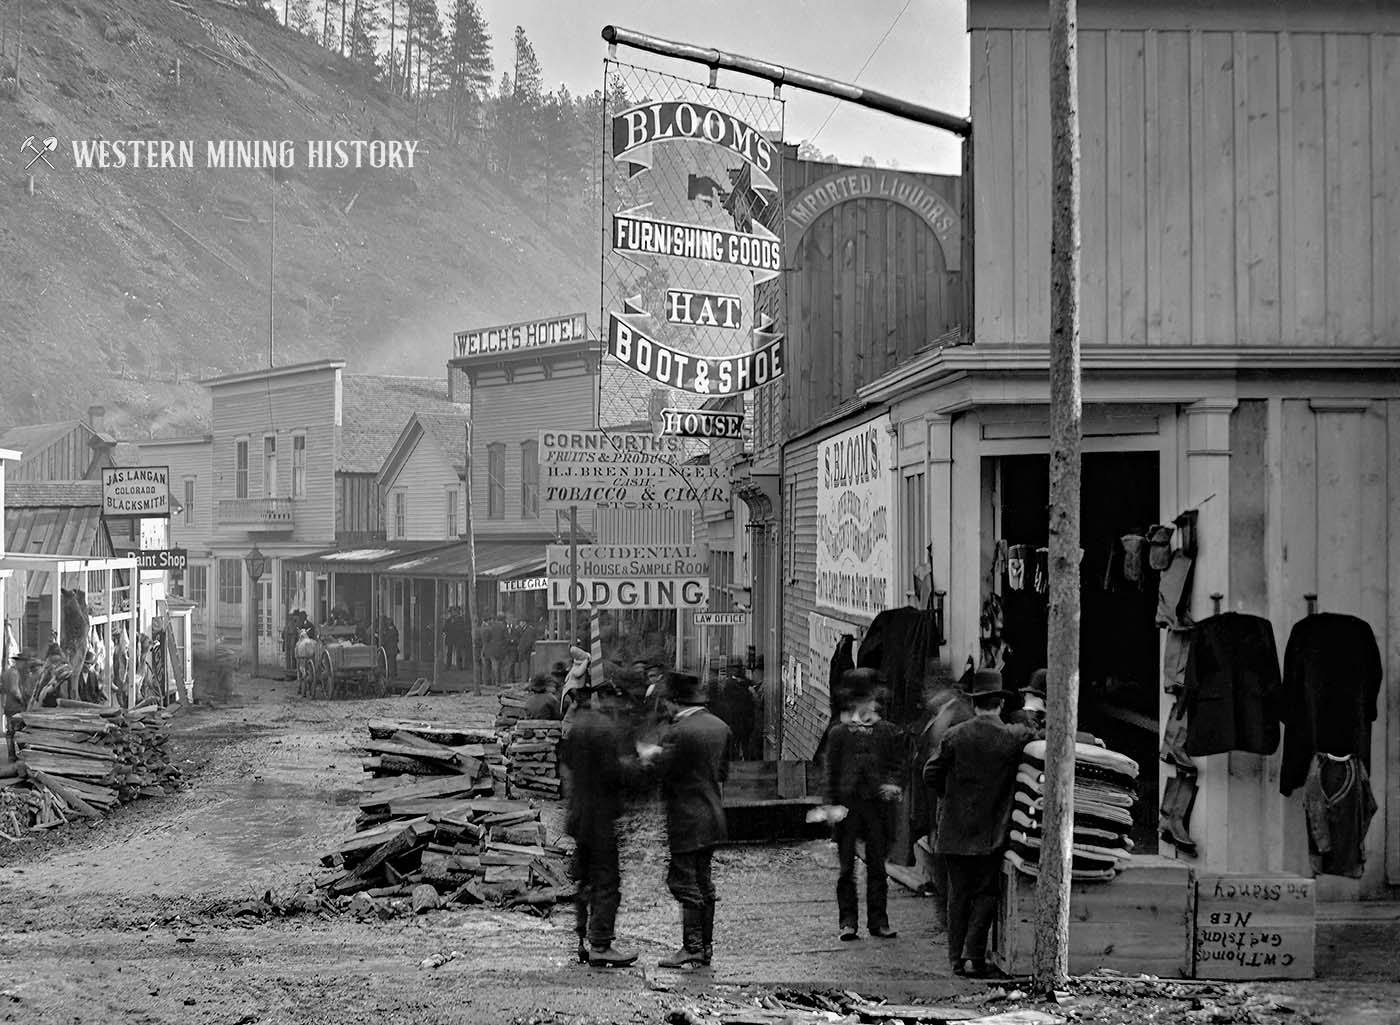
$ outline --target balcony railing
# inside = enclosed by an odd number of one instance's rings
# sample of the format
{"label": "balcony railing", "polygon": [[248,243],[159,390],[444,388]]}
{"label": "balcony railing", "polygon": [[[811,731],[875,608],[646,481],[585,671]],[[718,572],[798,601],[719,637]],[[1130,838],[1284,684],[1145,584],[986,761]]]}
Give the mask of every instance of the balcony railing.
{"label": "balcony railing", "polygon": [[290,531],[295,528],[295,500],[290,498],[243,498],[219,500],[217,504],[217,519],[220,524],[230,526],[241,526],[251,530]]}

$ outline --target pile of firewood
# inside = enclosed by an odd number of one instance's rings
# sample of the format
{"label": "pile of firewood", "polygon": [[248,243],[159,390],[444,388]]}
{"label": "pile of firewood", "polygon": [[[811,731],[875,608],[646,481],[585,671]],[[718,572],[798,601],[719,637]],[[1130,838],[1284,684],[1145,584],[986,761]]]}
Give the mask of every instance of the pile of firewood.
{"label": "pile of firewood", "polygon": [[559,721],[521,719],[508,732],[505,748],[509,764],[510,781],[513,787],[555,798],[560,797],[561,787],[558,762],[558,747],[562,734],[562,725]]}
{"label": "pile of firewood", "polygon": [[371,753],[364,766],[373,775],[360,801],[355,834],[319,859],[329,871],[317,878],[317,885],[331,897],[353,897],[367,911],[380,898],[410,898],[415,913],[446,903],[546,906],[573,897],[565,847],[550,844],[538,810],[528,802],[489,796],[497,777],[484,749],[490,747],[477,727],[377,722],[370,724],[370,740],[359,745]]}
{"label": "pile of firewood", "polygon": [[498,696],[499,708],[495,721],[496,728],[501,731],[511,730],[519,721],[526,719],[528,714],[526,709],[524,695],[508,692],[501,692]]}
{"label": "pile of firewood", "polygon": [[154,704],[126,710],[63,700],[61,707],[30,710],[14,715],[19,728],[15,738],[18,751],[17,775],[5,789],[30,792],[26,798],[10,798],[7,817],[11,825],[20,824],[19,803],[27,803],[34,812],[26,827],[59,825],[74,817],[94,818],[120,804],[144,796],[164,796],[180,783],[180,770],[171,762],[165,725],[171,714]]}

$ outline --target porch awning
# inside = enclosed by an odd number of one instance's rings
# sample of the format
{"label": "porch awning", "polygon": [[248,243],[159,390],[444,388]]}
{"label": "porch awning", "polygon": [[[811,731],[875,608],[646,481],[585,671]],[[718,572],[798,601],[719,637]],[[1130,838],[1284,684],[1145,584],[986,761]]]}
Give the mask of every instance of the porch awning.
{"label": "porch awning", "polygon": [[[544,544],[537,542],[478,541],[476,545],[476,574],[478,579],[501,579],[528,573],[533,569],[543,569],[545,562]],[[373,571],[384,575],[414,578],[433,578],[464,577],[468,571],[469,551],[467,543],[459,542],[436,550],[418,553],[376,564]]]}
{"label": "porch awning", "polygon": [[357,573],[370,574],[383,572],[386,564],[404,560],[416,554],[449,547],[454,543],[439,541],[394,541],[351,547],[339,546],[283,559],[284,568],[295,571],[325,573]]}

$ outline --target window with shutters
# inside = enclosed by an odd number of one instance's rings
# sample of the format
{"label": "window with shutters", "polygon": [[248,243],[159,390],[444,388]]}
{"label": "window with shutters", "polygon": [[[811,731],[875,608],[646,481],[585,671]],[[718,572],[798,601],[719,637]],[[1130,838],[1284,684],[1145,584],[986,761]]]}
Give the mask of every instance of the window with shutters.
{"label": "window with shutters", "polygon": [[406,537],[406,495],[404,491],[398,490],[392,493],[393,505],[393,538],[401,540]]}
{"label": "window with shutters", "polygon": [[535,438],[521,443],[521,518],[539,519],[539,475],[538,442]]}
{"label": "window with shutters", "polygon": [[218,562],[218,596],[220,604],[228,606],[241,606],[243,599],[243,576],[244,568],[242,560],[237,558],[220,558]]}
{"label": "window with shutters", "polygon": [[192,478],[185,478],[184,485],[183,505],[184,509],[184,524],[191,525],[196,524],[195,513],[195,496],[196,480]]}
{"label": "window with shutters", "polygon": [[505,451],[506,447],[504,443],[492,443],[488,447],[487,515],[489,519],[503,519],[505,515]]}
{"label": "window with shutters", "polygon": [[245,438],[235,441],[235,467],[234,494],[236,498],[247,498],[249,486],[248,476],[249,470],[249,442]]}
{"label": "window with shutters", "polygon": [[306,436],[302,434],[293,435],[292,444],[292,462],[291,497],[295,499],[305,497],[306,491]]}
{"label": "window with shutters", "polygon": [[458,520],[458,489],[454,486],[446,490],[446,536],[450,538],[457,537],[459,533]]}

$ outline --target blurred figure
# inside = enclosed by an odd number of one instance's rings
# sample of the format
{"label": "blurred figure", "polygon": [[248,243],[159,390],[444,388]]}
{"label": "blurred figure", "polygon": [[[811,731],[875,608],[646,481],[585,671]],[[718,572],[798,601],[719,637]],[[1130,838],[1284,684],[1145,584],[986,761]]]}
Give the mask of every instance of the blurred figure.
{"label": "blurred figure", "polygon": [[1025,687],[1021,688],[1022,707],[1004,716],[1005,722],[1027,726],[1042,734],[1045,727],[1047,670],[1042,668],[1034,671]]}
{"label": "blurred figure", "polygon": [[533,676],[525,702],[525,718],[533,720],[558,720],[561,715],[560,705],[554,693],[553,678],[548,673],[540,673]]}
{"label": "blurred figure", "polygon": [[385,650],[386,659],[388,664],[388,673],[391,680],[397,679],[399,648],[399,633],[391,617],[386,616],[381,619],[381,643]]}
{"label": "blurred figure", "polygon": [[923,782],[922,769],[936,753],[949,730],[974,716],[974,708],[964,689],[971,678],[970,672],[955,684],[943,677],[936,678],[928,698],[930,717],[928,724],[915,743],[916,766],[926,808],[926,826],[929,838],[931,877],[927,884],[928,892],[934,899],[935,926],[938,931],[946,933],[948,889],[946,857],[939,852],[937,837],[939,814],[939,795],[935,789]]}

